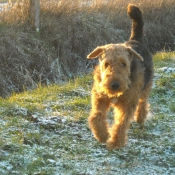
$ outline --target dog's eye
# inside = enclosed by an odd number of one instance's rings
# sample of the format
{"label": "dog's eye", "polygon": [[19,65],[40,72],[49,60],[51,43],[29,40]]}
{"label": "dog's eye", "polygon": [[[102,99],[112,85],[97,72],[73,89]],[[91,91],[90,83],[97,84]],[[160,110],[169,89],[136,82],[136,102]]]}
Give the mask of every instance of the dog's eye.
{"label": "dog's eye", "polygon": [[109,66],[109,63],[106,62],[104,65],[105,69]]}
{"label": "dog's eye", "polygon": [[121,65],[122,67],[126,67],[126,63],[122,63]]}

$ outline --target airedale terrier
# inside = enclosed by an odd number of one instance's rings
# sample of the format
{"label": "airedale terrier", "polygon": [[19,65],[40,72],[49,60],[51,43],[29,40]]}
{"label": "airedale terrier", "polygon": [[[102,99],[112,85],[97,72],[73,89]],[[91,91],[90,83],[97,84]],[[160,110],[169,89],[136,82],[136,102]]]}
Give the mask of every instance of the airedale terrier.
{"label": "airedale terrier", "polygon": [[[130,123],[135,116],[136,121],[141,124],[145,121],[148,111],[148,99],[151,89],[153,78],[153,67],[152,56],[148,49],[145,45],[143,41],[143,25],[142,12],[136,5],[128,4],[127,12],[130,17],[132,21],[132,26],[131,35],[129,41],[121,44],[110,44],[102,46],[99,46],[90,53],[87,57],[88,59],[99,58],[99,65],[96,66],[94,73],[94,84],[91,92],[92,94],[92,107],[90,115],[88,120],[89,126],[93,133],[95,138],[102,143],[106,143],[109,150],[116,149],[125,146],[127,138],[127,132]],[[111,106],[114,108],[115,117],[114,118],[114,123],[110,128],[107,119],[107,112]]]}

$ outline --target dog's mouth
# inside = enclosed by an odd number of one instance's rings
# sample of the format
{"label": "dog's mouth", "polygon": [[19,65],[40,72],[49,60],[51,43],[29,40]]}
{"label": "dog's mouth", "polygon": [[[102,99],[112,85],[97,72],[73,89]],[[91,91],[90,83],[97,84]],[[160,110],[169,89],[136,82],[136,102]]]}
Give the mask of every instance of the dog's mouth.
{"label": "dog's mouth", "polygon": [[120,96],[125,92],[123,91],[119,88],[117,89],[113,90],[115,89],[108,89],[108,92],[107,93],[109,97],[119,97]]}
{"label": "dog's mouth", "polygon": [[106,95],[110,98],[114,97],[118,97],[122,95],[127,89],[128,91],[129,85],[121,85],[123,84],[117,81],[113,81],[110,83],[103,83],[101,82],[99,86],[99,92],[100,92]]}
{"label": "dog's mouth", "polygon": [[122,95],[124,92],[120,85],[121,84],[114,82],[116,83],[112,83],[110,84],[112,85],[108,86],[104,84],[100,83],[99,90],[99,92],[104,94],[108,96],[110,98],[114,97],[118,97]]}

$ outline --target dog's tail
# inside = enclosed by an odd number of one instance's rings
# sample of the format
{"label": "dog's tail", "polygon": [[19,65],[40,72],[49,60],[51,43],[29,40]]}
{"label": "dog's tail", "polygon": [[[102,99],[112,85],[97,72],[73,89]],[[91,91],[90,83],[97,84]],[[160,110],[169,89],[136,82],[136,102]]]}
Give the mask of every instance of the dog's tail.
{"label": "dog's tail", "polygon": [[142,17],[142,11],[136,6],[132,4],[129,4],[127,10],[127,12],[129,16],[132,20],[132,26],[130,40],[134,40],[142,42],[143,40],[143,25],[144,25]]}

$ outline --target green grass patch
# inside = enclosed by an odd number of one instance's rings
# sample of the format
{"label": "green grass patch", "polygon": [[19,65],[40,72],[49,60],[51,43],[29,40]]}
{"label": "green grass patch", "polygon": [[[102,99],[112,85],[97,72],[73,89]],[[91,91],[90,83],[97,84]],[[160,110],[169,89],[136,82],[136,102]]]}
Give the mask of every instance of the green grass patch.
{"label": "green grass patch", "polygon": [[166,67],[166,66],[175,65],[175,52],[159,52],[155,54],[154,57],[154,64],[155,68]]}
{"label": "green grass patch", "polygon": [[164,76],[159,79],[156,81],[156,85],[160,88],[162,88],[171,89],[175,87],[175,76],[174,78],[175,74],[173,74],[169,76]]}
{"label": "green grass patch", "polygon": [[56,85],[56,84],[45,87],[40,85],[37,89],[29,91],[26,91],[22,93],[18,94],[14,93],[13,95],[6,99],[0,98],[0,102],[1,106],[0,114],[11,116],[19,115],[22,116],[37,112],[43,113],[45,111],[45,107],[47,103],[47,102],[52,101],[52,104],[54,104],[54,102],[59,102],[59,104],[52,105],[51,104],[52,109],[58,110],[62,109],[77,110],[77,111],[86,107],[89,105],[90,98],[90,94],[88,90],[90,87],[92,83],[92,79],[91,75],[87,75],[89,76],[79,77],[74,80],[71,80],[70,82],[60,85]]}

